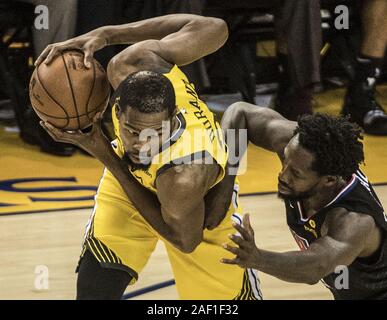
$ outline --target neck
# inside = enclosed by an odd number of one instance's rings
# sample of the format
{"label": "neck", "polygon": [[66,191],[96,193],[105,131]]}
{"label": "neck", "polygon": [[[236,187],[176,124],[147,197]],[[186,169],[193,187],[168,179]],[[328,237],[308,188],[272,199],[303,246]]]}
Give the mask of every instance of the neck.
{"label": "neck", "polygon": [[333,187],[326,188],[321,190],[314,195],[307,199],[302,200],[302,204],[306,217],[308,218],[312,216],[333,200],[337,195],[345,186],[347,183],[343,178],[339,178],[336,183]]}

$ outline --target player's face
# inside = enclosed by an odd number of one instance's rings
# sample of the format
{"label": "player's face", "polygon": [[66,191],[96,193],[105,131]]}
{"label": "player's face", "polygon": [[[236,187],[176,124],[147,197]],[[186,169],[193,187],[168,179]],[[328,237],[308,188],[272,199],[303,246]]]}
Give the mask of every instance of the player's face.
{"label": "player's face", "polygon": [[319,192],[320,188],[321,176],[316,172],[311,169],[314,159],[314,155],[299,145],[298,135],[296,135],[287,145],[284,152],[284,159],[282,163],[282,169],[278,178],[278,195],[280,198],[292,200],[300,200],[308,198]]}
{"label": "player's face", "polygon": [[137,169],[145,169],[149,166],[152,159],[159,151],[163,142],[169,138],[172,126],[168,112],[168,110],[158,113],[144,113],[130,107],[124,112],[118,113],[119,119],[119,126],[120,134],[125,150],[125,155],[124,157],[131,165]]}

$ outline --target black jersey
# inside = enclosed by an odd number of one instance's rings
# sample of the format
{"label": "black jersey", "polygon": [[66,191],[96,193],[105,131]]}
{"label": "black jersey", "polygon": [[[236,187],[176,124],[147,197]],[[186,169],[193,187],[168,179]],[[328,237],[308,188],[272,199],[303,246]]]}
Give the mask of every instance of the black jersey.
{"label": "black jersey", "polygon": [[361,258],[357,258],[347,269],[348,278],[348,286],[343,285],[342,278],[337,278],[343,276],[342,269],[338,270],[322,279],[323,283],[330,289],[336,299],[387,299],[387,215],[384,211],[382,206],[367,178],[362,172],[357,171],[346,185],[332,201],[310,218],[305,218],[303,211],[301,202],[295,201],[285,201],[288,225],[295,239],[301,250],[306,250],[312,242],[321,237],[321,228],[325,220],[327,213],[334,208],[344,208],[351,212],[359,213],[369,215],[373,217],[377,225],[382,231],[382,242],[378,251],[371,257],[365,259]]}

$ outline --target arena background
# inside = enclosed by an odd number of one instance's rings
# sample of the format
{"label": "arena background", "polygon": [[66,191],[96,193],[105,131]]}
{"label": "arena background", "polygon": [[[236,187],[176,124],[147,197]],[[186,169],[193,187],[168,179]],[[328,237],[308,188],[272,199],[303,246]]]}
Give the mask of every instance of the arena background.
{"label": "arena background", "polygon": [[[101,163],[78,151],[72,157],[60,157],[41,152],[40,147],[24,143],[19,136],[20,129],[16,123],[13,111],[0,104],[0,290],[0,299],[73,299],[75,295],[76,274],[75,269],[80,251],[84,228],[91,213],[96,189],[103,169]],[[277,176],[281,165],[275,155],[258,148],[250,146],[248,150],[247,172],[240,176],[241,190],[241,202],[245,212],[250,212],[258,246],[265,249],[277,251],[298,250],[286,224],[284,206],[276,196]],[[177,294],[174,285],[173,277],[163,245],[159,243],[150,261],[136,284],[128,289],[124,298],[129,299],[177,299]],[[331,44],[328,38],[322,51],[324,84],[314,95],[315,103],[313,111],[339,115],[344,97],[345,72],[335,59],[325,54]],[[366,162],[362,168],[373,184],[383,204],[387,206],[387,172],[386,168],[387,150],[387,137],[381,137],[365,135],[364,141]],[[262,290],[265,299],[333,299],[328,290],[321,284],[311,286],[284,282],[261,273]],[[223,83],[213,90],[203,91],[201,96],[211,109],[220,116],[228,104],[244,99],[241,93]],[[259,71],[266,66],[270,71],[275,63],[273,41],[270,37],[270,32],[261,32],[262,40],[250,40],[259,59]],[[257,79],[255,101],[258,105],[270,107],[275,93],[275,77],[274,73],[262,72],[262,77]],[[28,80],[28,70],[32,70],[32,54],[29,39],[22,38],[10,44],[8,49],[0,54],[12,54],[16,62],[24,59],[26,67],[21,67]],[[36,281],[42,266],[49,271],[48,288],[38,289]],[[378,88],[378,98],[382,105],[387,106],[387,87],[382,81]],[[8,101],[2,84],[0,100]],[[212,80],[220,79],[215,71]],[[7,34],[2,34],[4,45]],[[105,55],[100,58],[103,64]]]}

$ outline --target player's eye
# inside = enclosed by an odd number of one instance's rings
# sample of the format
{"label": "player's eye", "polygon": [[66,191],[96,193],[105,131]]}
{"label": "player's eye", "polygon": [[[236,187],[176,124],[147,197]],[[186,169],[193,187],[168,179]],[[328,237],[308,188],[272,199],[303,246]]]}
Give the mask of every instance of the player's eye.
{"label": "player's eye", "polygon": [[138,136],[139,134],[140,133],[131,129],[127,129],[127,130],[131,135]]}
{"label": "player's eye", "polygon": [[293,170],[292,169],[293,176],[299,179],[303,178],[301,176],[297,171]]}

